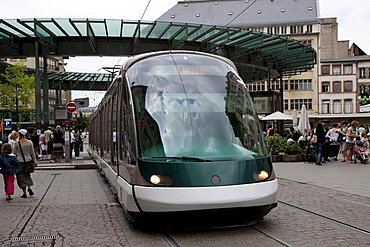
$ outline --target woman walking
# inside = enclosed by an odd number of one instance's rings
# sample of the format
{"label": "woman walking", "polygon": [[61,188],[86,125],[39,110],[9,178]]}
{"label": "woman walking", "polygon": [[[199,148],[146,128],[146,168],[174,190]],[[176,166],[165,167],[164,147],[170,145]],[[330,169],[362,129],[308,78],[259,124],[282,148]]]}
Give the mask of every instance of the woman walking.
{"label": "woman walking", "polygon": [[24,167],[26,166],[26,163],[33,160],[33,161],[36,166],[37,162],[37,159],[35,154],[33,145],[32,141],[31,141],[26,138],[27,130],[23,129],[18,130],[19,136],[19,141],[15,143],[14,153],[17,157],[17,158],[20,163],[20,172],[16,173],[18,187],[19,186],[22,190],[23,194],[20,198],[27,198],[27,196],[26,189],[31,197],[35,194],[34,193],[31,188],[32,184],[33,186],[33,181],[30,173],[24,171]]}
{"label": "woman walking", "polygon": [[58,125],[52,135],[53,145],[53,150],[51,160],[50,162],[52,163],[56,162],[60,162],[61,159],[63,159],[64,153],[64,134],[62,131],[62,130],[61,126]]}
{"label": "woman walking", "polygon": [[334,123],[332,128],[327,132],[326,137],[330,138],[330,150],[328,150],[329,155],[328,156],[333,158],[335,162],[336,160],[337,162],[337,158],[339,151],[340,147],[340,143],[339,136],[340,131],[337,123]]}
{"label": "woman walking", "polygon": [[6,143],[2,146],[1,150],[2,154],[0,156],[0,166],[1,170],[0,171],[3,175],[4,185],[6,197],[7,202],[8,201],[12,200],[12,197],[11,197],[14,193],[14,184],[15,176],[14,176],[18,171],[19,173],[19,162],[14,154],[12,154],[13,149],[12,148],[11,144]]}
{"label": "woman walking", "polygon": [[355,120],[351,122],[351,126],[347,129],[346,136],[346,143],[345,147],[346,153],[346,162],[349,163],[353,163],[353,158],[352,160],[353,152],[353,148],[355,141],[356,138],[361,138],[360,135],[356,134],[356,129],[358,125],[358,121]]}
{"label": "woman walking", "polygon": [[316,128],[315,130],[315,134],[317,139],[316,148],[316,165],[322,166],[322,159],[324,152],[325,135],[325,131],[322,123],[318,123]]}

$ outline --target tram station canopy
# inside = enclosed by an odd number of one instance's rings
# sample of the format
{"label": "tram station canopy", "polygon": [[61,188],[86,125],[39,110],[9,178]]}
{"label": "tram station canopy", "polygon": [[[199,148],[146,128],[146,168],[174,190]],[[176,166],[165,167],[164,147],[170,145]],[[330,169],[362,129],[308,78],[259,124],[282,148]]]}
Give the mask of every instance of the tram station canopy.
{"label": "tram station canopy", "polygon": [[[269,75],[273,77],[294,75],[312,69],[316,61],[316,53],[314,49],[303,43],[287,37],[246,30],[238,28],[196,24],[153,21],[134,21],[114,19],[0,19],[0,58],[19,58],[35,56],[35,48],[39,47],[38,56],[127,56],[161,50],[181,49],[199,51],[222,55],[232,60],[237,66],[241,75],[246,82],[265,80]],[[90,74],[82,73],[58,72],[60,73],[48,73],[50,88],[55,88],[56,84],[61,85],[61,89],[80,89],[103,90],[112,79],[113,75]],[[77,86],[80,82],[84,86]],[[74,87],[68,88],[71,83]]]}

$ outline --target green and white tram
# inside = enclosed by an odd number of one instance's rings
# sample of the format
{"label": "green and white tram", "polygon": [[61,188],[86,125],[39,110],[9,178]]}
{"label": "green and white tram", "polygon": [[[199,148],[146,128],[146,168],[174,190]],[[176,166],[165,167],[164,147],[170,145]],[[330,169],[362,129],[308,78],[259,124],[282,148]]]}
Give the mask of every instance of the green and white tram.
{"label": "green and white tram", "polygon": [[162,51],[135,56],[128,59],[93,115],[90,130],[90,144],[93,155],[103,173],[114,189],[130,220],[148,220],[169,218],[173,219],[177,217],[194,222],[206,217],[214,222],[221,221],[221,215],[231,219],[247,221],[261,218],[277,205],[278,184],[273,169],[272,163],[264,141],[263,135],[246,86],[238,74],[235,65],[224,57],[192,51]]}

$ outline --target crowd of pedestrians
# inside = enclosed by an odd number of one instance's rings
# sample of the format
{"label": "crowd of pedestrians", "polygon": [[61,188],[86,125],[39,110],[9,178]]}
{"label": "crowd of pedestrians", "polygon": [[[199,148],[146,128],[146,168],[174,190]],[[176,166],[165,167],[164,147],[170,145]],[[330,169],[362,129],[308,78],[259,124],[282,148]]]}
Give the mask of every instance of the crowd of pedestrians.
{"label": "crowd of pedestrians", "polygon": [[316,152],[315,161],[316,165],[320,165],[331,160],[338,161],[338,155],[341,154],[342,158],[341,162],[352,163],[356,162],[356,157],[361,162],[365,163],[368,159],[369,147],[368,143],[369,133],[369,129],[367,129],[356,120],[350,119],[339,123],[335,123],[328,129],[325,124],[320,122],[308,135],[307,139],[316,146]]}
{"label": "crowd of pedestrians", "polygon": [[278,134],[286,138],[287,142],[296,142],[300,144],[301,148],[305,151],[306,155],[312,151],[314,154],[314,162],[319,166],[327,162],[334,161],[338,161],[340,156],[342,162],[351,163],[361,162],[366,163],[369,159],[370,150],[369,149],[370,129],[365,127],[356,120],[349,119],[338,123],[334,123],[330,126],[326,126],[325,122],[319,122],[314,128],[310,130],[304,135],[295,128],[291,126],[289,131],[284,133],[278,133],[273,129],[272,125],[269,125],[266,132],[266,138]]}
{"label": "crowd of pedestrians", "polygon": [[[13,130],[9,135],[2,139],[1,145],[0,164],[0,172],[3,176],[5,192],[5,197],[7,201],[11,201],[14,194],[14,183],[16,182],[22,193],[21,198],[26,198],[35,194],[31,187],[33,186],[32,171],[25,169],[27,165],[30,161],[36,167],[38,160],[49,161],[52,163],[61,161],[65,156],[65,133],[61,127],[62,126],[56,126],[55,128],[49,127],[38,135],[35,129],[31,134],[25,129]],[[78,157],[83,148],[83,135],[81,130],[73,130],[70,132],[70,154],[74,149],[75,157]]]}

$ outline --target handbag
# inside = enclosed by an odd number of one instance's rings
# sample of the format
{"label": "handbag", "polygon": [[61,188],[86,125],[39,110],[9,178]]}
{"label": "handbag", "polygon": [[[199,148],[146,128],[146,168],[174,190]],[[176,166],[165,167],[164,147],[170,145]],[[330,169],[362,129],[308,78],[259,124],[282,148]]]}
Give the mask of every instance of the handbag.
{"label": "handbag", "polygon": [[21,168],[22,172],[26,174],[33,173],[34,171],[34,169],[35,165],[33,160],[27,162],[25,161],[25,157],[22,149],[20,141],[18,141],[20,149],[24,162],[25,163],[21,164]]}

